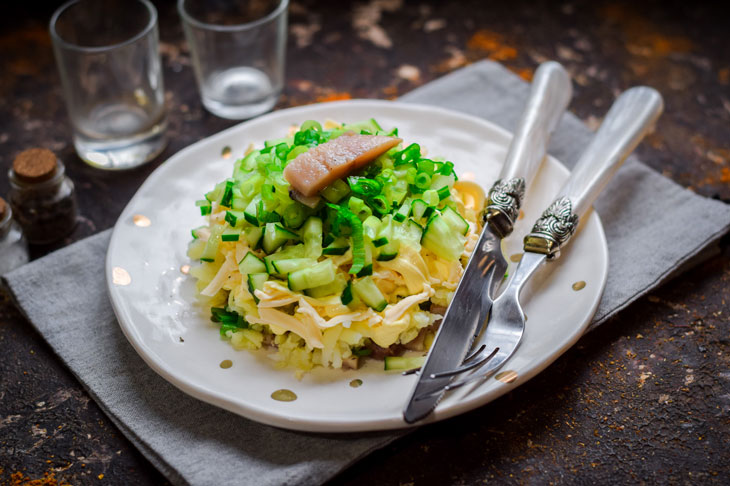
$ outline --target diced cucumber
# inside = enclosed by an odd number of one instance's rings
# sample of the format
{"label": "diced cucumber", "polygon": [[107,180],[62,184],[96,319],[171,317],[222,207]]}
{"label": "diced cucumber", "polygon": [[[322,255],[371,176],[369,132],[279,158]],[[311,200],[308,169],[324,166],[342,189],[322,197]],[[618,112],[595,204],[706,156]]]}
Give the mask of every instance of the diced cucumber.
{"label": "diced cucumber", "polygon": [[350,193],[350,187],[344,180],[338,179],[331,184],[323,189],[320,193],[321,196],[328,201],[335,204]]}
{"label": "diced cucumber", "polygon": [[410,218],[408,220],[401,223],[395,223],[393,228],[394,232],[394,239],[397,241],[404,242],[411,245],[411,246],[420,247],[420,241],[422,236],[423,228],[417,223]]}
{"label": "diced cucumber", "polygon": [[335,240],[335,236],[334,236],[330,233],[325,233],[327,234],[323,234],[323,246],[328,246]]}
{"label": "diced cucumber", "polygon": [[203,230],[207,231],[208,226],[203,225],[193,229],[191,232],[193,238],[196,239],[200,238],[201,234],[202,231],[203,233]]}
{"label": "diced cucumber", "polygon": [[241,194],[246,200],[250,200],[257,194],[261,193],[261,187],[265,181],[265,178],[259,173],[255,172],[245,180],[239,185]]}
{"label": "diced cucumber", "polygon": [[353,196],[348,201],[348,209],[359,218],[363,221],[372,215],[372,209],[366,204],[364,200]]}
{"label": "diced cucumber", "polygon": [[362,269],[355,275],[358,277],[362,277],[372,275],[373,271],[373,254],[375,250],[371,243],[364,241],[364,251],[365,255],[364,262]]}
{"label": "diced cucumber", "polygon": [[289,228],[295,229],[301,227],[307,217],[311,212],[310,209],[300,202],[294,201],[293,203],[285,207],[282,212],[282,219],[285,225]]}
{"label": "diced cucumber", "polygon": [[284,137],[286,138],[281,138],[269,140],[264,141],[264,145],[266,147],[274,147],[282,143],[289,145],[293,144],[293,137]]}
{"label": "diced cucumber", "polygon": [[362,269],[358,272],[356,276],[359,277],[363,277],[367,276],[372,275],[373,271],[373,263],[369,263],[364,265]]}
{"label": "diced cucumber", "polygon": [[401,206],[398,211],[393,214],[393,219],[398,222],[402,222],[406,220],[410,213],[411,207],[410,202],[406,201]]}
{"label": "diced cucumber", "polygon": [[242,193],[238,187],[233,187],[233,195],[231,205],[231,209],[238,211],[243,211],[248,203],[248,199],[243,197]]}
{"label": "diced cucumber", "polygon": [[370,134],[374,134],[383,129],[382,128],[375,119],[371,118],[371,119],[358,122],[350,124],[344,124],[342,128],[347,131],[351,130],[357,133],[362,133],[360,132],[365,131]]}
{"label": "diced cucumber", "polygon": [[240,182],[249,178],[251,174],[249,170],[244,167],[245,157],[237,159],[234,163],[233,173],[233,177],[236,181]]}
{"label": "diced cucumber", "polygon": [[375,240],[379,231],[381,223],[377,217],[373,216],[369,216],[362,222],[364,235],[370,238],[370,240]]}
{"label": "diced cucumber", "polygon": [[315,298],[319,298],[328,296],[341,294],[346,287],[347,281],[343,274],[337,274],[335,279],[331,283],[305,290],[305,295]]}
{"label": "diced cucumber", "polygon": [[390,371],[405,371],[419,368],[423,366],[426,356],[388,356],[384,358],[384,369]]}
{"label": "diced cucumber", "polygon": [[187,256],[192,260],[199,260],[207,243],[206,241],[199,239],[194,239],[189,243],[188,247]]}
{"label": "diced cucumber", "polygon": [[277,252],[267,256],[264,259],[267,269],[266,271],[271,274],[276,274],[277,272],[273,264],[274,260],[281,260],[297,258],[306,258],[304,244],[298,244],[281,249]]}
{"label": "diced cucumber", "polygon": [[354,281],[352,285],[352,292],[360,298],[364,303],[378,312],[382,311],[387,306],[387,302],[384,296],[370,276]]}
{"label": "diced cucumber", "polygon": [[379,261],[388,261],[393,259],[397,257],[399,251],[400,245],[400,241],[389,241],[385,246],[380,247],[377,259]]}
{"label": "diced cucumber", "polygon": [[221,234],[221,241],[239,241],[241,233],[241,229],[231,228],[226,228]]}
{"label": "diced cucumber", "polygon": [[255,249],[258,247],[263,235],[264,229],[260,227],[247,225],[243,228],[242,232],[244,239],[247,243],[250,248]]}
{"label": "diced cucumber", "polygon": [[212,206],[210,202],[206,199],[202,199],[204,200],[200,200],[196,201],[196,206],[199,207],[201,216],[204,216],[210,214],[212,210]]}
{"label": "diced cucumber", "polygon": [[455,180],[454,176],[452,175],[435,174],[432,178],[431,182],[430,189],[438,190],[445,186],[451,188],[454,186]]}
{"label": "diced cucumber", "polygon": [[222,181],[215,186],[213,190],[205,194],[205,199],[210,202],[220,202],[222,196],[226,185],[226,181]]}
{"label": "diced cucumber", "polygon": [[267,223],[264,232],[262,247],[267,254],[271,254],[289,240],[294,240],[299,238],[297,234],[290,231],[277,223]]}
{"label": "diced cucumber", "polygon": [[304,244],[306,256],[310,258],[317,258],[322,255],[323,224],[321,219],[316,217],[311,217],[306,220],[301,231],[302,239]]}
{"label": "diced cucumber", "polygon": [[211,233],[209,237],[204,250],[200,258],[201,261],[214,262],[218,251],[218,247],[221,240],[221,235],[224,227],[220,225],[216,225],[211,229]]}
{"label": "diced cucumber", "polygon": [[438,205],[440,201],[439,195],[437,191],[432,189],[427,189],[423,194],[423,198],[424,202],[430,206],[434,206],[434,207]]}
{"label": "diced cucumber", "polygon": [[390,215],[383,218],[383,223],[377,240],[373,241],[374,246],[378,247],[379,249],[377,260],[380,261],[386,261],[394,259],[397,256],[400,245],[399,240],[398,242],[394,233],[395,225],[400,223],[395,223]]}
{"label": "diced cucumber", "polygon": [[264,225],[266,223],[273,223],[281,221],[281,216],[275,210],[280,204],[278,199],[272,199],[268,201],[264,200],[259,201],[256,212],[256,217],[260,225]]}
{"label": "diced cucumber", "polygon": [[239,270],[242,275],[246,275],[260,273],[266,273],[267,269],[264,261],[253,253],[249,251],[239,263]]}
{"label": "diced cucumber", "polygon": [[392,202],[395,206],[402,204],[408,193],[407,186],[404,180],[401,188],[401,180],[392,185],[386,185],[383,191],[388,200]]}
{"label": "diced cucumber", "polygon": [[248,289],[251,294],[254,297],[254,301],[258,304],[259,300],[255,294],[255,290],[262,290],[263,292],[265,282],[267,281],[269,277],[268,273],[250,273],[247,278],[248,284]]}
{"label": "diced cucumber", "polygon": [[419,224],[412,219],[409,219],[405,224],[406,231],[409,235],[414,241],[420,242],[424,228]]}
{"label": "diced cucumber", "polygon": [[331,260],[325,260],[313,266],[289,273],[287,277],[289,289],[295,291],[299,291],[316,287],[328,284],[335,280],[335,267]]}
{"label": "diced cucumber", "polygon": [[259,222],[257,216],[258,209],[258,205],[261,200],[261,195],[257,194],[250,202],[244,211],[244,216],[247,221],[254,226],[258,226]]}
{"label": "diced cucumber", "polygon": [[277,273],[283,275],[305,268],[314,266],[317,262],[316,259],[308,258],[292,258],[290,259],[273,259],[272,261],[273,267]]}
{"label": "diced cucumber", "polygon": [[245,170],[250,171],[256,168],[256,158],[262,153],[258,150],[254,150],[243,158],[241,162],[241,170]]}
{"label": "diced cucumber", "polygon": [[344,305],[348,305],[353,302],[352,281],[347,281],[346,285],[342,292],[341,299],[342,304]]}
{"label": "diced cucumber", "polygon": [[343,255],[349,248],[349,240],[343,237],[339,237],[334,240],[329,246],[325,247],[322,251],[322,255]]}
{"label": "diced cucumber", "polygon": [[230,179],[225,182],[223,193],[220,202],[220,206],[230,207],[231,202],[233,194],[233,188],[235,181]]}
{"label": "diced cucumber", "polygon": [[468,232],[469,226],[466,220],[455,210],[448,206],[441,210],[441,215],[446,223],[452,228],[457,231],[464,236]]}
{"label": "diced cucumber", "polygon": [[226,211],[225,217],[225,221],[228,222],[231,227],[240,227],[246,220],[243,211],[228,210],[230,211]]}
{"label": "diced cucumber", "polygon": [[376,239],[372,242],[374,247],[377,248],[381,247],[388,244],[389,242],[388,238],[384,237],[381,237]]}
{"label": "diced cucumber", "polygon": [[444,219],[441,215],[435,214],[429,219],[421,240],[421,244],[426,248],[434,253],[438,256],[447,260],[458,260],[463,252],[466,241],[465,237],[453,229]]}

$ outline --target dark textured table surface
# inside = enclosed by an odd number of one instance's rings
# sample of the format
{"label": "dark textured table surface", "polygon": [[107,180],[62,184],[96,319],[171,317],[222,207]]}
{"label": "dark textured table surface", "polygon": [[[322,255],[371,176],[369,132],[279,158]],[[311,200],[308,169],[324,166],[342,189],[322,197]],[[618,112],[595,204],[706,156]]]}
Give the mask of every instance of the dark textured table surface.
{"label": "dark textured table surface", "polygon": [[[538,377],[489,405],[459,417],[421,429],[362,460],[335,479],[331,484],[481,484],[487,481],[536,484],[559,483],[601,484],[612,483],[730,483],[730,247],[727,236],[716,255],[637,302],[609,323],[584,338]],[[294,1],[290,6],[287,82],[279,107],[347,98],[393,98],[458,67],[485,58],[498,60],[527,80],[539,62],[552,58],[563,62],[574,77],[575,97],[570,109],[594,127],[619,91],[636,84],[651,84],[664,94],[667,108],[656,130],[637,151],[647,164],[695,193],[730,201],[730,36],[722,3],[666,2],[403,2],[399,0],[371,0],[359,2]],[[8,193],[7,168],[20,150],[41,145],[55,151],[66,163],[80,198],[81,222],[70,238],[52,247],[32,248],[34,258],[111,226],[145,177],[163,160],[189,144],[233,124],[206,113],[200,103],[173,1],[158,2],[170,128],[170,145],[157,160],[138,170],[110,174],[87,167],[75,156],[47,30],[47,21],[58,2],[29,1],[0,6],[0,196]],[[0,297],[0,484],[164,484],[164,479],[122,436],[34,330],[4,297]],[[691,222],[678,222],[678,230],[691,230]]]}

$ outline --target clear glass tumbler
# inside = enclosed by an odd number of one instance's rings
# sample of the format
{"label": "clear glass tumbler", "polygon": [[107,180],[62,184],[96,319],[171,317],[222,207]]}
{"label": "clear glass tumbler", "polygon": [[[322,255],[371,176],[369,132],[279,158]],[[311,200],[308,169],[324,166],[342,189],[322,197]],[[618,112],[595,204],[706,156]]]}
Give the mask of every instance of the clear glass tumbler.
{"label": "clear glass tumbler", "polygon": [[71,0],[56,11],[50,22],[50,31],[67,107],[74,131],[74,145],[79,156],[91,165],[105,169],[126,169],[138,166],[152,159],[160,153],[166,144],[165,131],[167,125],[161,65],[158,46],[157,11],[148,0]]}
{"label": "clear glass tumbler", "polygon": [[193,65],[203,104],[212,114],[229,119],[247,119],[269,111],[275,104],[283,88],[287,29],[287,12],[288,0],[253,0],[238,2],[219,0],[178,0],[178,8],[192,56]]}

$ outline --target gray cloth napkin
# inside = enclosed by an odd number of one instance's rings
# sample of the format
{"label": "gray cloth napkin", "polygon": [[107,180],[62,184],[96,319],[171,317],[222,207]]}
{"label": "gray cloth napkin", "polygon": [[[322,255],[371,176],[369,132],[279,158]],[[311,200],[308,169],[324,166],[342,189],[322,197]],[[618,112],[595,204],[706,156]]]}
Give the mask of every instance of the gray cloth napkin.
{"label": "gray cloth napkin", "polygon": [[[298,433],[261,425],[188,397],[158,376],[140,359],[121,333],[108,300],[104,276],[105,255],[110,234],[109,230],[31,263],[3,277],[19,307],[112,420],[155,466],[175,484],[214,485],[237,484],[313,484],[325,481],[355,461],[399,436],[400,432],[351,435],[321,435]],[[610,254],[610,268],[607,286],[593,324],[598,325],[658,284],[674,270],[724,234],[730,226],[730,206],[694,195],[631,159],[596,204],[606,230]],[[512,130],[516,123],[528,92],[528,85],[499,65],[482,61],[426,85],[403,97],[403,101],[435,104],[483,117]],[[549,151],[571,167],[590,138],[590,132],[574,115],[565,116]],[[677,220],[689,231],[676,231]]]}

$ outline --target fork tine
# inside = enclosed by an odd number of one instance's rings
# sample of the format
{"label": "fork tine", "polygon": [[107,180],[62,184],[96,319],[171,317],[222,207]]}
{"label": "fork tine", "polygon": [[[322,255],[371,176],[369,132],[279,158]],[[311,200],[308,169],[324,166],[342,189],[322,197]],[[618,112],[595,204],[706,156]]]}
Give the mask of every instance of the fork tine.
{"label": "fork tine", "polygon": [[[463,364],[465,364],[476,357],[484,350],[486,346],[483,343],[478,349],[464,359]],[[421,368],[416,368],[402,372],[401,375],[404,376],[408,376],[414,374],[420,374]]]}
{"label": "fork tine", "polygon": [[481,379],[486,379],[499,369],[500,369],[510,356],[503,355],[496,360],[490,363],[487,369],[476,372],[473,373],[460,380],[450,383],[444,387],[444,391],[452,390]]}
{"label": "fork tine", "polygon": [[478,355],[486,348],[486,344],[482,344],[478,349],[464,359],[463,364],[465,364],[469,362]]}
{"label": "fork tine", "polygon": [[[482,366],[483,365],[498,353],[499,349],[498,347],[488,354],[484,350],[477,356],[475,355],[473,360],[467,363],[466,361],[463,365],[452,370],[432,374],[428,377],[431,379],[437,379],[454,376],[473,370]],[[483,349],[486,346],[482,346]]]}
{"label": "fork tine", "polygon": [[[445,385],[442,387],[438,387],[412,398],[416,401],[424,400],[444,391],[451,390],[450,385]],[[487,355],[475,361],[471,369],[475,369],[483,365],[488,362],[498,353],[499,349],[498,348]],[[446,372],[444,377],[440,372],[436,378],[434,375],[429,376],[430,379],[438,380],[450,376],[450,372]],[[460,380],[458,386],[462,386],[464,380]],[[464,373],[470,370],[457,372],[460,373]]]}

